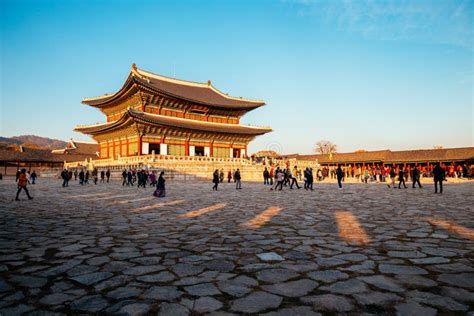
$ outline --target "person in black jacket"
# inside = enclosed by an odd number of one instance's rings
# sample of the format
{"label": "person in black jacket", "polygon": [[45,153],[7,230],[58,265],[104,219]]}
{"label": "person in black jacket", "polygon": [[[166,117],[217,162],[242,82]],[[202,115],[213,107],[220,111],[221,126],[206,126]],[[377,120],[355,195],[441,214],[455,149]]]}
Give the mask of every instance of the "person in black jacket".
{"label": "person in black jacket", "polygon": [[264,185],[270,184],[269,177],[269,172],[266,166],[263,173],[264,181]]}
{"label": "person in black jacket", "polygon": [[236,189],[238,190],[242,189],[241,186],[241,176],[240,171],[241,170],[237,169],[234,174],[234,178],[236,183]]}
{"label": "person in black jacket", "polygon": [[415,186],[417,183],[419,187],[422,188],[420,181],[420,171],[416,165],[413,170],[412,177],[413,183],[412,188],[415,188]]}
{"label": "person in black jacket", "polygon": [[340,165],[339,164],[336,170],[336,175],[339,189],[342,189],[342,180],[344,176],[344,173]]}
{"label": "person in black jacket", "polygon": [[403,183],[405,190],[407,187],[405,183],[405,175],[404,168],[402,167],[400,167],[398,174],[399,179],[399,183],[398,188],[401,189],[401,184]]}
{"label": "person in black jacket", "polygon": [[123,187],[126,183],[127,185],[127,175],[128,175],[126,170],[124,169],[123,173],[122,171],[122,176],[123,180],[122,185]]}
{"label": "person in black jacket", "polygon": [[445,179],[445,170],[440,166],[439,162],[438,162],[433,170],[434,180],[435,189],[435,193],[437,193],[438,189],[438,185],[437,185],[439,182],[440,190],[440,194],[444,193],[443,192],[443,188],[442,183]]}
{"label": "person in black jacket", "polygon": [[110,169],[107,169],[106,174],[105,174],[107,179],[107,183],[109,183],[110,175],[111,177]]}
{"label": "person in black jacket", "polygon": [[219,176],[219,172],[218,169],[216,169],[213,174],[213,181],[211,181],[215,184],[214,185],[212,189],[217,191],[219,182],[220,182]]}

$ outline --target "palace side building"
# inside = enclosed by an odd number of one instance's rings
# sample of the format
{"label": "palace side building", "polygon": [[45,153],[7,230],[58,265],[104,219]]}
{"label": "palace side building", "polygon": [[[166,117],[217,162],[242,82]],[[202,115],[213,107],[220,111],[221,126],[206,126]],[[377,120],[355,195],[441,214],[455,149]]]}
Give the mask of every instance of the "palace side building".
{"label": "palace side building", "polygon": [[240,124],[241,117],[248,112],[264,105],[263,101],[246,99],[241,97],[232,97],[216,89],[210,82],[199,83],[175,79],[155,74],[138,68],[133,64],[129,75],[120,90],[113,94],[84,99],[82,103],[99,109],[106,117],[106,122],[100,124],[76,126],[75,130],[91,136],[98,144],[99,159],[115,159],[122,157],[146,155],[203,156],[221,158],[242,158],[248,155],[247,144],[256,137],[272,131],[270,127],[259,127]]}

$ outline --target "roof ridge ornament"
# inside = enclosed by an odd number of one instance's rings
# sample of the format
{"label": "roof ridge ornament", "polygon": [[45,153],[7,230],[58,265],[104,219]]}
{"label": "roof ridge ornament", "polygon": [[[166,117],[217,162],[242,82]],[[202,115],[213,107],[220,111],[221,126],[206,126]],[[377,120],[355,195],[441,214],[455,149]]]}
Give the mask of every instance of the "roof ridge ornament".
{"label": "roof ridge ornament", "polygon": [[212,85],[211,80],[208,80],[207,84],[209,85],[207,86],[211,86]]}

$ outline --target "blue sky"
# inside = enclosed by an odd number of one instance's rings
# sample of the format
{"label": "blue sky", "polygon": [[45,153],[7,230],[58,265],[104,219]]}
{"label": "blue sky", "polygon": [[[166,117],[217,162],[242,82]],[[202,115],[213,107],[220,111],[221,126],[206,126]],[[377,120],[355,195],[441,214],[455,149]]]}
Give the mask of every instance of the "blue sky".
{"label": "blue sky", "polygon": [[210,79],[217,88],[232,95],[266,100],[267,105],[244,116],[242,123],[271,126],[275,131],[251,142],[249,150],[274,149],[284,153],[311,153],[316,142],[323,139],[337,143],[340,152],[358,150],[431,148],[436,145],[447,147],[474,146],[473,121],[473,73],[474,1],[319,1],[313,0],[259,1],[40,1],[13,1],[1,0],[0,4],[1,102],[0,136],[33,134],[62,139],[74,138],[88,140],[87,136],[72,131],[75,125],[101,122],[105,119],[99,111],[80,103],[83,98],[114,92],[122,85],[133,63],[146,70],[177,78],[204,82]]}

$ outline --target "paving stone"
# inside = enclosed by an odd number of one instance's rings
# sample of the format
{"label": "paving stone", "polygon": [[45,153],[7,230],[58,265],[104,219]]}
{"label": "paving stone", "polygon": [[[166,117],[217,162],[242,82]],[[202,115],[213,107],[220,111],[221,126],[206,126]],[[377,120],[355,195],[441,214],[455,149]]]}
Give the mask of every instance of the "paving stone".
{"label": "paving stone", "polygon": [[425,258],[415,259],[411,259],[409,260],[415,264],[437,264],[450,262],[450,259],[443,257],[429,257]]}
{"label": "paving stone", "polygon": [[208,296],[217,295],[221,294],[221,293],[218,288],[211,283],[202,283],[204,284],[200,284],[186,287],[183,289],[191,295],[198,296]]}
{"label": "paving stone", "polygon": [[291,270],[287,269],[281,269],[277,268],[275,269],[266,269],[258,271],[256,274],[257,279],[260,281],[268,283],[276,283],[283,282],[296,277],[300,275],[299,274]]}
{"label": "paving stone", "polygon": [[296,281],[291,281],[283,283],[279,283],[275,284],[262,286],[262,290],[263,289],[269,292],[283,296],[290,297],[298,297],[306,295],[318,286],[318,283],[312,280],[308,279],[301,279]]}
{"label": "paving stone", "polygon": [[368,258],[366,255],[354,253],[346,253],[348,254],[343,254],[334,256],[333,258],[344,260],[352,262],[358,262],[367,260]]}
{"label": "paving stone", "polygon": [[317,264],[322,267],[330,267],[337,266],[345,264],[349,263],[348,262],[344,260],[335,258],[318,258],[317,260]]}
{"label": "paving stone", "polygon": [[0,293],[2,292],[6,292],[11,290],[14,288],[10,285],[4,280],[0,278]]}
{"label": "paving stone", "polygon": [[241,297],[251,292],[253,290],[245,285],[244,285],[232,280],[228,280],[226,281],[222,281],[218,282],[217,286],[221,291],[234,297]]}
{"label": "paving stone", "polygon": [[348,312],[354,309],[354,304],[353,306],[352,300],[346,297],[332,294],[324,294],[322,295],[301,297],[301,301],[306,304],[311,304],[316,311],[342,312]]}
{"label": "paving stone", "polygon": [[394,303],[402,300],[402,297],[392,293],[386,293],[380,292],[372,291],[368,293],[355,294],[353,295],[359,304],[364,305],[373,305],[382,307],[393,304]]}
{"label": "paving stone", "polygon": [[148,304],[144,303],[133,303],[125,306],[120,309],[117,314],[120,315],[134,316],[147,315],[152,307]]}
{"label": "paving stone", "polygon": [[283,299],[279,296],[268,293],[261,291],[257,291],[252,293],[245,297],[237,299],[231,302],[231,310],[242,313],[258,313],[264,311],[268,309],[273,309],[279,307]]}
{"label": "paving stone", "polygon": [[423,292],[416,290],[407,293],[407,296],[413,300],[422,303],[440,308],[449,311],[467,311],[469,308],[469,306],[460,303],[450,298],[434,294],[427,292]]}
{"label": "paving stone", "polygon": [[234,270],[235,266],[235,264],[231,262],[226,260],[222,260],[216,259],[217,260],[212,260],[206,263],[205,265],[207,269],[222,272],[229,272]]}
{"label": "paving stone", "polygon": [[129,268],[123,271],[123,274],[137,276],[164,270],[165,269],[163,266],[157,265],[149,265],[145,266],[138,266]]}
{"label": "paving stone", "polygon": [[172,281],[176,279],[176,277],[171,273],[167,271],[165,271],[157,274],[153,274],[145,275],[137,277],[138,282],[139,281],[153,283],[159,282],[160,283],[164,283]]}
{"label": "paving stone", "polygon": [[10,282],[15,283],[22,287],[35,288],[41,287],[45,285],[47,283],[47,279],[42,277],[36,277],[30,276],[24,275],[26,276],[20,275],[13,275],[9,280]]}
{"label": "paving stone", "polygon": [[399,274],[418,275],[422,275],[427,274],[429,273],[425,270],[421,268],[414,266],[399,265],[389,264],[380,264],[379,267],[380,272],[390,274]]}
{"label": "paving stone", "polygon": [[399,293],[404,291],[406,290],[402,287],[400,285],[395,279],[388,277],[380,275],[377,275],[373,276],[369,276],[359,277],[358,279],[362,281],[372,285],[383,290],[386,290]]}
{"label": "paving stone", "polygon": [[139,296],[142,292],[142,290],[136,287],[132,287],[126,286],[128,287],[121,287],[113,290],[107,293],[107,297],[118,300],[123,299],[129,298],[133,298]]}
{"label": "paving stone", "polygon": [[146,299],[160,300],[167,301],[171,301],[175,300],[183,295],[183,292],[178,290],[177,287],[171,286],[154,286],[146,291],[143,295]]}
{"label": "paving stone", "polygon": [[196,275],[200,273],[204,270],[204,267],[199,266],[190,264],[181,263],[174,265],[172,268],[173,272],[179,276],[180,277],[191,276]]}
{"label": "paving stone", "polygon": [[215,311],[223,307],[223,304],[219,301],[211,297],[201,297],[195,301],[193,311],[195,311],[199,313],[203,313]]}
{"label": "paving stone", "polygon": [[438,276],[438,281],[439,281],[452,285],[456,286],[470,289],[474,289],[474,273],[460,273],[456,274],[442,274]]}
{"label": "paving stone", "polygon": [[423,306],[416,302],[412,301],[408,301],[407,303],[403,303],[396,306],[395,308],[398,316],[433,316],[437,314],[437,313],[436,309],[429,307],[427,307]]}
{"label": "paving stone", "polygon": [[412,287],[428,288],[437,286],[437,283],[434,281],[425,277],[417,275],[395,275],[395,277],[399,282]]}
{"label": "paving stone", "polygon": [[270,316],[285,316],[289,315],[298,316],[318,316],[322,314],[313,311],[310,307],[304,306],[297,306],[299,307],[295,307],[285,308],[277,311],[269,312],[261,315]]}
{"label": "paving stone", "polygon": [[443,287],[441,293],[443,296],[447,296],[452,298],[457,301],[467,303],[474,303],[474,292],[466,290],[461,288],[447,287]]}
{"label": "paving stone", "polygon": [[269,252],[267,253],[261,253],[257,254],[257,256],[260,260],[265,262],[278,261],[284,261],[285,259],[276,253],[274,252]]}
{"label": "paving stone", "polygon": [[425,256],[427,255],[420,251],[389,251],[387,254],[388,256],[398,258],[420,258],[427,257]]}
{"label": "paving stone", "polygon": [[101,291],[117,287],[125,284],[132,280],[132,276],[122,275],[117,275],[117,276],[110,278],[95,285],[94,288],[97,291]]}
{"label": "paving stone", "polygon": [[55,293],[47,295],[40,299],[39,303],[45,305],[58,305],[63,304],[68,301],[72,300],[75,297],[62,293]]}
{"label": "paving stone", "polygon": [[82,262],[82,260],[78,260],[72,259],[58,266],[56,266],[41,272],[39,275],[45,277],[50,277],[59,275],[69,270],[78,265]]}
{"label": "paving stone", "polygon": [[95,273],[86,274],[73,277],[70,277],[70,279],[75,281],[84,285],[92,285],[99,282],[109,278],[114,275],[113,274],[108,272],[93,272]]}
{"label": "paving stone", "polygon": [[426,267],[428,269],[432,271],[434,271],[442,273],[455,273],[468,272],[472,272],[474,271],[474,267],[472,265],[468,265],[461,263],[449,263],[451,264],[430,265]]}
{"label": "paving stone", "polygon": [[159,316],[186,316],[190,314],[190,310],[182,305],[174,303],[173,304],[167,303],[161,303],[160,306]]}
{"label": "paving stone", "polygon": [[108,305],[107,301],[99,295],[89,295],[72,302],[70,306],[72,310],[74,310],[91,313],[95,313],[100,311],[107,307]]}
{"label": "paving stone", "polygon": [[29,305],[21,304],[14,306],[0,309],[0,315],[21,315],[30,311],[34,309],[34,307]]}
{"label": "paving stone", "polygon": [[364,292],[367,292],[369,289],[365,283],[360,281],[356,279],[350,279],[346,281],[340,281],[327,286],[323,286],[318,289],[320,290],[329,291],[329,292],[341,294],[352,294]]}
{"label": "paving stone", "polygon": [[340,271],[336,270],[325,270],[321,271],[317,271],[311,272],[307,274],[311,279],[324,282],[327,283],[332,283],[336,281],[345,279],[349,278],[349,275]]}

